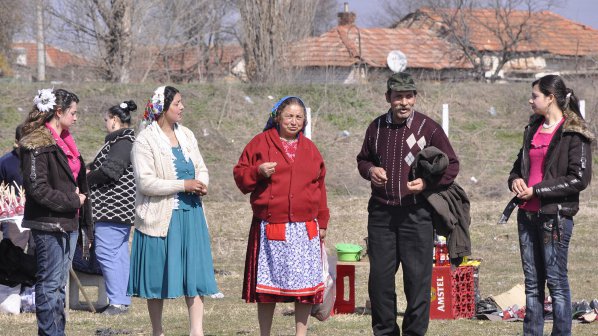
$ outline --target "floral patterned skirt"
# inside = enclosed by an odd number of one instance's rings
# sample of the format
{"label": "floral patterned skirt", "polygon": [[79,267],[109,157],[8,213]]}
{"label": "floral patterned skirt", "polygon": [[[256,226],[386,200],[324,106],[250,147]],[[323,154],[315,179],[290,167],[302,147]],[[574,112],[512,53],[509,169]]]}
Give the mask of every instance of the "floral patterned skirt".
{"label": "floral patterned skirt", "polygon": [[270,224],[254,217],[251,226],[248,243],[243,291],[243,298],[248,302],[270,303],[277,302],[297,302],[311,304],[321,303],[324,286],[322,275],[322,266],[320,246],[319,230],[316,222],[302,222],[278,224]]}

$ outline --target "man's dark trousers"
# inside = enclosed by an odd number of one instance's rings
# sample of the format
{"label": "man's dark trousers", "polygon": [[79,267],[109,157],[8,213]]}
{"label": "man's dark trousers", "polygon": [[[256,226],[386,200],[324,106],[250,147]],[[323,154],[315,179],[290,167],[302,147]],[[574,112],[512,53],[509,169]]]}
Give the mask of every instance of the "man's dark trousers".
{"label": "man's dark trousers", "polygon": [[402,327],[403,335],[425,335],[429,322],[430,298],[433,251],[433,236],[432,211],[428,203],[424,199],[416,204],[403,207],[384,205],[370,198],[368,206],[368,252],[370,260],[369,293],[372,309],[372,327],[375,335],[400,335],[400,331],[396,321],[397,309],[395,282],[395,274],[401,264],[403,271],[404,290],[407,301]]}

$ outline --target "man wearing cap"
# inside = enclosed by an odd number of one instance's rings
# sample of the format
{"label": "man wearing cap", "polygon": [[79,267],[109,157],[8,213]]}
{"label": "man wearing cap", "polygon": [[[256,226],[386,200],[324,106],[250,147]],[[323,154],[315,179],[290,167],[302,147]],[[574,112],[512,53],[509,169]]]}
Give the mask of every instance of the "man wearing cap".
{"label": "man wearing cap", "polygon": [[[362,148],[357,157],[358,169],[362,177],[371,182],[372,193],[368,205],[368,254],[370,259],[369,292],[372,309],[372,327],[375,335],[401,335],[396,321],[397,311],[395,284],[395,276],[400,264],[403,270],[404,291],[407,301],[402,327],[403,335],[425,335],[429,321],[433,244],[432,208],[420,193],[424,190],[436,188],[453,182],[459,171],[459,163],[446,135],[440,125],[432,119],[414,109],[417,95],[417,88],[410,74],[402,72],[393,74],[387,81],[386,101],[390,104],[389,110],[374,120],[367,128]],[[418,152],[429,146],[435,146],[447,155],[449,164],[437,186],[428,185],[421,178],[413,179],[410,174],[412,165]]]}

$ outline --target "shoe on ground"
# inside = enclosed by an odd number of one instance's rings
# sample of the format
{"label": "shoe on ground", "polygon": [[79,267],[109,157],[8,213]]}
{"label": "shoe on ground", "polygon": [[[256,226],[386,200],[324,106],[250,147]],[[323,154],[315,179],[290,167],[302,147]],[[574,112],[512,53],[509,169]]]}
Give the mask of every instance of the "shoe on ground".
{"label": "shoe on ground", "polygon": [[125,305],[114,305],[110,304],[101,314],[106,315],[115,315],[124,314],[128,312],[129,308],[129,306]]}
{"label": "shoe on ground", "polygon": [[587,301],[583,300],[581,301],[572,303],[572,307],[573,319],[578,319],[585,314],[591,312],[590,304]]}
{"label": "shoe on ground", "polygon": [[590,323],[594,322],[594,321],[598,320],[598,315],[596,311],[596,309],[595,309],[590,312],[583,315],[581,316],[583,317],[579,318],[583,320],[583,322]]}

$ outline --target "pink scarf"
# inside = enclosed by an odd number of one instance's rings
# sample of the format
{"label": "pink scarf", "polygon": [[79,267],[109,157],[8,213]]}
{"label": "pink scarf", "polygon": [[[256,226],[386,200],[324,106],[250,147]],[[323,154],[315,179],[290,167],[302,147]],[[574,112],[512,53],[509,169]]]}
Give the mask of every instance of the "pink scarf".
{"label": "pink scarf", "polygon": [[44,124],[50,131],[59,148],[64,152],[67,157],[68,163],[71,170],[76,181],[81,168],[81,164],[79,158],[80,154],[77,147],[75,142],[72,136],[68,130],[63,130],[59,136],[54,128],[51,127],[49,123]]}

